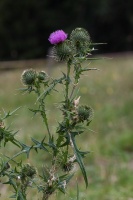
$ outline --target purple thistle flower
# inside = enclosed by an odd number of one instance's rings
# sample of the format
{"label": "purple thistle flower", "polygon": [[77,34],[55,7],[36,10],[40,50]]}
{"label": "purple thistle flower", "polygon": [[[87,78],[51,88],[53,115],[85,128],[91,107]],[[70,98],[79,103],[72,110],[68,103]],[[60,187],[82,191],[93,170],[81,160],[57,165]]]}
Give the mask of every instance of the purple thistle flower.
{"label": "purple thistle flower", "polygon": [[67,34],[62,30],[58,30],[50,34],[49,38],[47,39],[49,40],[51,44],[57,44],[66,40],[67,36]]}

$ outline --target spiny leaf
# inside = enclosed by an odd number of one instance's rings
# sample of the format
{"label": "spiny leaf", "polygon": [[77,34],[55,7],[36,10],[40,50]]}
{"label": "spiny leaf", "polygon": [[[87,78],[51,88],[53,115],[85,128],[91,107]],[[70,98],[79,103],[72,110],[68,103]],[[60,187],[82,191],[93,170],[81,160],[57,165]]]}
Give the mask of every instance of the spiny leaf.
{"label": "spiny leaf", "polygon": [[51,94],[50,93],[58,83],[62,83],[62,81],[66,78],[62,77],[59,79],[57,79],[53,80],[53,81],[47,89],[38,97],[37,101],[43,96],[44,99],[47,95]]}
{"label": "spiny leaf", "polygon": [[28,159],[29,157],[30,150],[34,147],[32,146],[28,146],[21,142],[19,142],[22,148],[22,152],[21,150],[22,153],[26,153],[27,157]]}
{"label": "spiny leaf", "polygon": [[88,186],[88,181],[86,172],[83,161],[82,162],[82,157],[79,150],[78,151],[77,145],[76,145],[74,136],[71,134],[71,138],[73,143],[74,151],[76,158],[77,161],[80,167],[81,171],[83,175],[86,186],[87,188]]}
{"label": "spiny leaf", "polygon": [[48,152],[47,148],[45,147],[43,141],[44,143],[45,138],[40,142],[34,139],[35,138],[30,138],[32,139],[32,140],[36,145],[32,147],[36,149],[38,149],[36,148],[42,149]]}
{"label": "spiny leaf", "polygon": [[19,147],[20,147],[19,144],[19,143],[14,137],[14,135],[16,135],[18,131],[13,133],[11,132],[13,131],[3,128],[0,127],[1,141],[3,140],[4,142],[4,146],[6,146],[6,143],[10,141],[10,142]]}
{"label": "spiny leaf", "polygon": [[10,111],[6,113],[5,111],[5,116],[1,119],[3,120],[11,116],[18,110],[22,107],[21,106],[17,108],[11,112]]}

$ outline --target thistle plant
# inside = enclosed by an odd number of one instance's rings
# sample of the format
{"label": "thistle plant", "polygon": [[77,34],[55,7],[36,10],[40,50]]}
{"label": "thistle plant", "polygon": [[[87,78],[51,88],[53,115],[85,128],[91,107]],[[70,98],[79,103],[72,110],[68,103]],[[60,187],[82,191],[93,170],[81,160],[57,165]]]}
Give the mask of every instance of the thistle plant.
{"label": "thistle plant", "polygon": [[[13,195],[9,198],[13,198],[17,200],[26,200],[28,191],[36,188],[37,192],[42,193],[41,198],[43,200],[48,200],[50,196],[58,190],[65,194],[66,188],[69,182],[75,176],[74,166],[77,165],[81,171],[86,187],[88,186],[88,182],[86,170],[84,163],[84,159],[88,153],[88,151],[81,151],[77,144],[76,139],[86,131],[93,118],[94,112],[90,106],[86,105],[80,105],[80,101],[81,97],[77,95],[77,89],[82,75],[88,71],[93,70],[98,70],[95,68],[84,67],[84,62],[93,59],[89,56],[94,49],[90,39],[89,33],[84,28],[77,28],[70,33],[70,37],[62,30],[55,31],[50,35],[48,40],[53,46],[53,60],[62,61],[66,63],[66,72],[62,73],[61,77],[56,79],[50,78],[45,71],[37,71],[33,69],[28,69],[23,72],[21,78],[24,87],[20,90],[29,94],[34,93],[36,96],[36,108],[28,108],[35,115],[40,115],[45,127],[45,134],[42,134],[42,138],[40,142],[35,138],[31,138],[32,143],[31,145],[25,144],[16,137],[17,132],[14,132],[5,126],[5,120],[13,115],[19,108],[12,112],[5,113],[0,120],[0,138],[1,148],[5,148],[10,141],[14,145],[15,145],[18,152],[11,157],[1,154],[0,167],[0,172],[1,182],[5,177],[6,181],[2,183],[11,185],[14,191]],[[47,117],[47,110],[46,106],[47,98],[52,92],[56,91],[57,85],[61,85],[63,89],[63,99],[61,103],[59,103],[59,108],[62,119],[58,123],[57,128],[56,126],[53,132],[50,127],[49,121]],[[49,163],[44,163],[41,172],[38,168],[38,165],[32,166],[29,162],[25,163],[22,159],[21,155],[24,154],[29,158],[31,154],[31,150],[39,154],[44,154],[49,155],[50,159],[51,159]],[[76,199],[79,199],[78,194]]]}

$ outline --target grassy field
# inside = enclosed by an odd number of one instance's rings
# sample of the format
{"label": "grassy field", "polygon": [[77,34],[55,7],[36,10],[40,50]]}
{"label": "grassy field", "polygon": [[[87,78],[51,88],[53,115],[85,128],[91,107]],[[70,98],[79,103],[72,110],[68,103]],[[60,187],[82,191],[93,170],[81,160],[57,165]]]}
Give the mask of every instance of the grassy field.
{"label": "grassy field", "polygon": [[[99,68],[101,70],[95,71],[91,71],[85,74],[82,78],[79,89],[78,96],[81,96],[81,104],[87,104],[93,108],[95,112],[95,116],[90,126],[90,130],[79,137],[78,142],[82,150],[89,150],[91,153],[85,158],[85,162],[89,183],[89,187],[86,189],[78,169],[73,180],[67,190],[67,194],[65,196],[62,194],[56,194],[51,197],[51,200],[55,199],[62,200],[75,199],[76,191],[76,187],[75,180],[78,180],[80,192],[80,200],[133,200],[133,77],[133,57],[129,56],[123,56],[121,57],[115,57],[112,59],[108,59],[92,62],[90,66]],[[7,124],[11,124],[12,129],[20,130],[17,136],[24,142],[29,143],[31,137],[37,138],[42,138],[41,132],[43,129],[43,125],[38,117],[33,118],[31,112],[26,108],[35,106],[35,96],[27,94],[23,95],[16,89],[22,87],[20,78],[23,69],[10,72],[2,71],[0,74],[0,114],[3,115],[3,110],[7,111],[11,111],[22,105],[22,107],[13,118],[7,121]],[[55,93],[48,97],[47,104],[49,108],[48,112],[48,116],[52,131],[60,118],[57,107],[59,102],[63,99],[63,94]],[[43,163],[47,163],[48,158],[43,155],[31,155],[29,162],[39,164],[41,169]],[[59,65],[50,70],[51,76],[56,77],[63,71],[65,71],[65,66]],[[1,199],[6,200],[10,194],[7,190],[6,186],[0,185]],[[16,150],[9,145],[3,150],[6,155],[10,153],[13,154]],[[34,197],[29,194],[29,200],[38,200],[39,196]],[[44,68],[43,70],[49,71],[49,69]]]}

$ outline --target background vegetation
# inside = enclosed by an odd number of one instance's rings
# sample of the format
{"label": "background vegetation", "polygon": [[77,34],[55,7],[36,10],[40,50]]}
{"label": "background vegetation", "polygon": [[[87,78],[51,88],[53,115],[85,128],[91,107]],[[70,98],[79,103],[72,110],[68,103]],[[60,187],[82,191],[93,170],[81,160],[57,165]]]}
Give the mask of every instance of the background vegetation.
{"label": "background vegetation", "polygon": [[107,42],[107,45],[103,45],[100,49],[99,53],[108,52],[112,52],[129,51],[133,50],[133,1],[131,0],[92,0],[78,0],[74,1],[68,0],[37,0],[24,0],[20,1],[4,0],[0,0],[0,60],[13,60],[20,59],[43,58],[47,55],[47,52],[50,45],[47,39],[50,33],[58,29],[64,29],[68,34],[73,29],[77,27],[82,27],[88,30],[90,34],[92,41],[97,42]]}
{"label": "background vegetation", "polygon": [[[80,188],[80,199],[103,200],[133,200],[133,192],[132,188],[133,182],[133,136],[132,132],[133,128],[133,122],[132,124],[133,114],[132,110],[133,104],[133,85],[132,78],[133,70],[132,66],[133,58],[124,56],[122,57],[97,61],[92,63],[90,66],[99,68],[99,71],[92,71],[86,74],[82,79],[78,94],[81,96],[81,102],[82,104],[86,103],[94,108],[95,114],[94,120],[92,122],[90,128],[85,134],[80,136],[78,141],[81,149],[90,150],[90,154],[86,157],[85,162],[87,169],[89,183],[89,187],[86,189],[77,168],[77,172],[74,179],[68,188],[68,192],[65,196],[58,194],[51,197],[52,200],[56,198],[65,200],[74,199],[76,192],[75,182],[78,180]],[[28,108],[34,106],[36,99],[31,95],[26,94],[22,96],[17,89],[23,86],[20,81],[22,70],[18,70],[16,71],[11,71],[7,73],[4,70],[0,75],[0,99],[2,107],[0,109],[0,114],[3,114],[3,110],[7,111],[16,109],[17,106],[22,106],[15,116],[7,122],[11,127],[13,129],[19,130],[17,137],[29,144],[31,137],[37,138],[42,138],[42,125],[38,117],[33,117]],[[60,113],[57,113],[58,102],[62,100],[62,94],[54,92],[53,95],[49,96],[47,103],[49,107],[48,113],[49,119],[51,122],[51,129],[53,129],[60,118]],[[28,160],[31,164],[35,162],[39,164],[41,170],[43,164],[46,164],[50,159],[44,155],[39,156],[35,154]],[[3,200],[7,200],[10,194],[9,190],[7,189],[5,185],[0,184],[0,189],[1,197]],[[58,77],[60,72],[65,70],[65,66],[61,64],[52,69],[51,76]],[[10,145],[3,150],[4,154],[8,155],[9,153],[14,154],[15,150]],[[39,196],[35,197],[34,190],[32,194],[29,193],[29,199],[37,200]],[[49,69],[43,68],[43,70],[49,71]]]}

